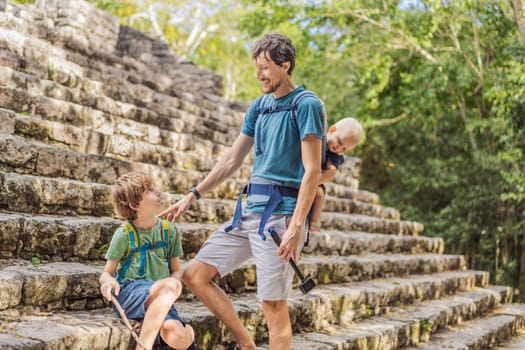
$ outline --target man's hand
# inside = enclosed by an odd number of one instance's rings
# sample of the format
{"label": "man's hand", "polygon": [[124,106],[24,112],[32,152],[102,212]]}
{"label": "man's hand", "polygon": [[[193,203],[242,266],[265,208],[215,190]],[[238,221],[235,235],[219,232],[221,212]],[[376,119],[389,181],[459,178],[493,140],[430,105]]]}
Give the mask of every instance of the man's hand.
{"label": "man's hand", "polygon": [[112,277],[107,277],[103,283],[102,284],[100,288],[102,295],[109,301],[111,301],[112,297],[112,291],[114,291],[115,296],[119,296],[118,295],[120,291],[120,286],[116,279]]}
{"label": "man's hand", "polygon": [[282,241],[277,251],[277,255],[278,255],[284,260],[282,261],[288,262],[292,257],[296,261],[298,261],[298,249],[299,243],[302,237],[302,228],[295,225],[290,224],[282,237]]}
{"label": "man's hand", "polygon": [[185,196],[173,205],[167,209],[158,214],[159,217],[164,218],[171,221],[171,222],[175,222],[188,210],[191,205],[196,199],[195,195],[190,192]]}

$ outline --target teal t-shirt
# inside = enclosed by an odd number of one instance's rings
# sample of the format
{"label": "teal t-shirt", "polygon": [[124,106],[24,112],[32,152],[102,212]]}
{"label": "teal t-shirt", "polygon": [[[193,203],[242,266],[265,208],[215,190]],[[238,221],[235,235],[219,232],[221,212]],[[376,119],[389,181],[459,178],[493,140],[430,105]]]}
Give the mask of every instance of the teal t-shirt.
{"label": "teal t-shirt", "polygon": [[[292,120],[291,114],[289,110],[258,115],[257,120],[255,118],[255,112],[258,107],[258,99],[253,102],[247,111],[241,133],[254,138],[255,145],[260,144],[262,153],[260,154],[255,153],[252,175],[252,182],[259,183],[270,183],[299,188],[304,174],[304,167],[302,162],[301,141],[309,134],[313,134],[322,140],[325,129],[325,119],[323,103],[317,97],[307,96],[300,101],[296,114],[296,121]],[[298,87],[287,95],[276,99],[270,94],[265,97],[263,108],[274,106],[289,106],[296,95],[305,89],[302,87]],[[268,199],[261,196],[249,196],[246,210],[258,213],[262,213]],[[296,203],[296,198],[285,197],[273,213],[289,215],[293,213]],[[260,136],[255,132],[260,122]]]}
{"label": "teal t-shirt", "polygon": [[[128,269],[122,279],[124,281],[130,280],[145,279],[154,281],[168,277],[169,273],[168,261],[165,254],[165,249],[161,248],[147,250],[146,255],[146,262],[143,276],[139,275],[140,259],[141,252],[136,252]],[[119,262],[117,269],[117,275],[121,270],[127,259],[126,255],[128,247],[128,234],[121,225],[115,232],[111,240],[109,248],[106,254],[106,259]],[[176,226],[170,222],[169,239],[169,257],[181,257],[183,254],[180,234]],[[157,224],[153,230],[147,231],[137,229],[141,246],[147,243],[155,243],[163,240],[161,225]]]}

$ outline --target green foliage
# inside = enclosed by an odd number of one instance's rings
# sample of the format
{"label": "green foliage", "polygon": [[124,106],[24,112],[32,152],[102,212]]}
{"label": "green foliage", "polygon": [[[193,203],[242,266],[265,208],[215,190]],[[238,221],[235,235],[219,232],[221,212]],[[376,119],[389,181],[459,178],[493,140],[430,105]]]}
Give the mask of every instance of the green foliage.
{"label": "green foliage", "polygon": [[33,4],[37,1],[35,0],[13,0],[14,3],[23,4]]}
{"label": "green foliage", "polygon": [[104,243],[106,244],[102,244],[97,250],[97,254],[100,256],[102,256],[106,254],[109,248],[109,243]]}
{"label": "green foliage", "polygon": [[34,255],[31,259],[32,266],[33,265],[39,265],[41,262],[41,258],[39,254],[38,253]]}
{"label": "green foliage", "polygon": [[428,319],[421,321],[420,325],[423,332],[431,332],[433,328],[433,322],[431,319]]}

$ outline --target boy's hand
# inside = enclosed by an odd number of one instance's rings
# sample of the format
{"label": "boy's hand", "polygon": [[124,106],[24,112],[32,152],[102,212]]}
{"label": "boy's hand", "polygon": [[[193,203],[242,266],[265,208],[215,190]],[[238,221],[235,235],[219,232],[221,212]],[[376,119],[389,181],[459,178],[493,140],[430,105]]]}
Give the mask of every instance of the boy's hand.
{"label": "boy's hand", "polygon": [[176,222],[188,209],[191,205],[196,199],[193,193],[189,193],[173,205],[167,209],[158,214],[159,217],[164,218],[172,222]]}
{"label": "boy's hand", "polygon": [[120,291],[120,286],[116,279],[112,277],[108,277],[101,286],[100,289],[103,296],[109,301],[111,301],[112,297],[112,291],[114,291],[115,296],[119,296],[118,295]]}

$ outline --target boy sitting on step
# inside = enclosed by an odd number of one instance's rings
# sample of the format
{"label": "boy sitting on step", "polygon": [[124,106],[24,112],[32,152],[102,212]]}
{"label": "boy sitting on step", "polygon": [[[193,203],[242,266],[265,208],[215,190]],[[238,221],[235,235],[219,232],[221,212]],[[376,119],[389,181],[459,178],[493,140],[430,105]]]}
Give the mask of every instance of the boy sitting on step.
{"label": "boy sitting on step", "polygon": [[328,129],[325,156],[325,162],[323,165],[323,171],[321,181],[316,193],[312,206],[310,220],[310,233],[320,232],[320,217],[324,207],[326,190],[324,184],[332,180],[335,176],[338,169],[344,161],[344,152],[353,149],[360,141],[363,131],[362,125],[355,118],[344,118],[337,122]]}
{"label": "boy sitting on step", "polygon": [[129,173],[117,179],[112,192],[112,200],[115,211],[127,221],[117,229],[113,236],[106,255],[107,262],[99,280],[102,294],[107,300],[111,301],[113,292],[118,302],[125,311],[127,318],[142,321],[139,342],[136,349],[152,349],[155,342],[177,349],[192,349],[194,341],[194,330],[181,319],[173,305],[183,289],[180,279],[182,274],[179,257],[182,256],[181,239],[178,229],[169,221],[157,219],[156,213],[163,207],[163,201],[150,176],[140,173]]}

